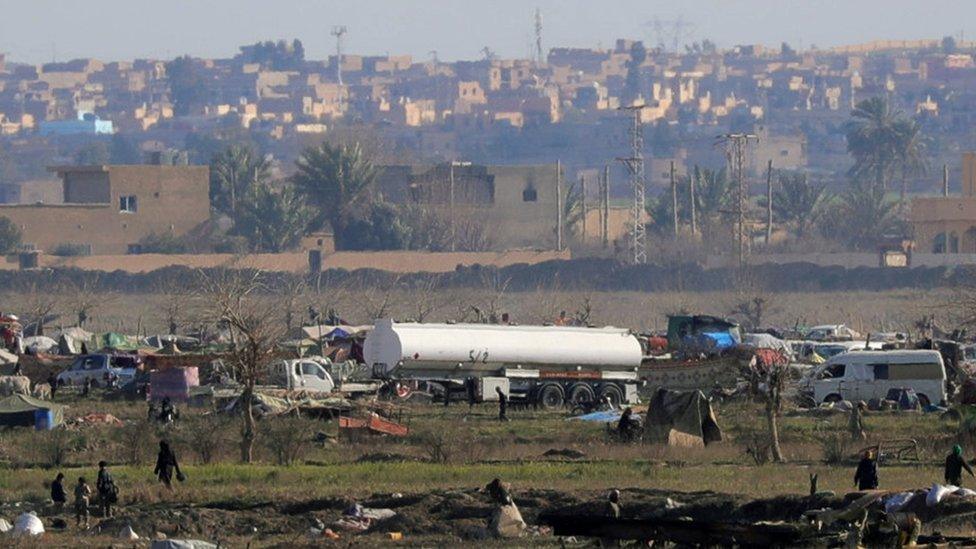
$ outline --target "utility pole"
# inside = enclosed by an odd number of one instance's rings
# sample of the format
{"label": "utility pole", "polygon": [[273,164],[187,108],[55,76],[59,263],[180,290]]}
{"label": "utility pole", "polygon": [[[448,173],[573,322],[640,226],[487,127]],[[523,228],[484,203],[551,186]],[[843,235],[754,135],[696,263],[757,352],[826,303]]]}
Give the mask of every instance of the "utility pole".
{"label": "utility pole", "polygon": [[943,179],[942,183],[943,189],[943,196],[948,198],[949,194],[949,169],[947,164],[943,164]]}
{"label": "utility pole", "polygon": [[670,163],[670,178],[671,192],[672,206],[673,228],[674,237],[677,237],[679,233],[679,218],[678,211],[677,188],[675,173],[675,165],[673,159]]}
{"label": "utility pole", "polygon": [[582,243],[586,245],[587,229],[587,216],[586,193],[586,179],[584,174],[580,174],[580,196],[582,215],[581,223]]}
{"label": "utility pole", "polygon": [[773,213],[773,205],[772,207],[773,197],[772,170],[773,161],[769,158],[767,166],[767,182],[766,196],[767,200],[766,209],[766,225],[765,244],[767,247],[770,245],[772,233]]}
{"label": "utility pole", "polygon": [[616,159],[625,164],[629,170],[633,197],[631,213],[631,244],[634,264],[645,264],[647,259],[645,237],[645,228],[642,221],[646,202],[645,197],[645,183],[643,149],[644,142],[641,115],[644,105],[635,105],[627,107],[621,107],[620,110],[627,110],[632,112],[632,124],[630,129],[631,147],[631,156]]}
{"label": "utility pole", "polygon": [[450,211],[450,223],[451,239],[450,248],[452,252],[456,251],[456,228],[455,217],[455,166],[456,162],[452,160],[449,167],[449,199],[450,203],[449,207]]}
{"label": "utility pole", "polygon": [[609,207],[610,171],[610,166],[606,165],[604,168],[603,186],[601,194],[602,202],[602,243],[604,248],[609,247]]}
{"label": "utility pole", "polygon": [[738,243],[737,247],[738,265],[740,269],[744,267],[745,261],[746,232],[745,225],[745,214],[747,194],[744,173],[745,149],[750,140],[758,141],[758,136],[751,134],[737,133],[720,136],[720,142],[724,142],[726,149],[726,157],[729,168],[729,172],[735,185],[736,193],[735,199],[736,231]]}
{"label": "utility pole", "polygon": [[543,57],[542,38],[543,22],[540,9],[537,7],[535,11],[535,23],[534,27],[535,33],[535,52],[537,65],[541,66],[543,63]]}
{"label": "utility pole", "polygon": [[697,209],[696,202],[696,185],[700,176],[700,171],[697,165],[694,168],[693,177],[689,177],[690,211],[691,232],[694,237],[697,233],[697,222],[696,213]]}
{"label": "utility pole", "polygon": [[561,185],[561,161],[557,159],[556,168],[555,186],[556,198],[556,245],[557,251],[562,251],[563,247],[562,239],[563,227],[563,211]]}

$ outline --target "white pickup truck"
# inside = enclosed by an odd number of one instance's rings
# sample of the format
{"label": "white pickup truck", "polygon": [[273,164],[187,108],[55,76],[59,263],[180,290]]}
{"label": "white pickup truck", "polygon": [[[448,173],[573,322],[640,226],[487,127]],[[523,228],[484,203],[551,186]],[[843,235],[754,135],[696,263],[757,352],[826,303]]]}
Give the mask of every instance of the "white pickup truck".
{"label": "white pickup truck", "polygon": [[375,392],[380,385],[374,382],[360,383],[345,382],[341,379],[337,382],[332,373],[332,363],[320,357],[304,357],[306,358],[278,360],[269,365],[269,381],[276,387],[289,390],[328,393],[337,391],[354,395]]}

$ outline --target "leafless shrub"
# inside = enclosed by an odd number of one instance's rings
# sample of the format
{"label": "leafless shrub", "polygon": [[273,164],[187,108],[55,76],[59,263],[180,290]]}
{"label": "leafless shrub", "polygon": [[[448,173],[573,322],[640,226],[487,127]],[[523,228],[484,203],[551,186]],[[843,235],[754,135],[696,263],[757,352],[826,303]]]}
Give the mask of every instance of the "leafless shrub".
{"label": "leafless shrub", "polygon": [[412,437],[423,450],[427,458],[434,463],[446,463],[451,460],[458,446],[452,434],[442,430],[430,429],[426,430],[415,431]]}
{"label": "leafless shrub", "polygon": [[65,464],[70,453],[79,450],[81,439],[76,433],[63,428],[58,428],[48,431],[34,433],[30,440],[34,462],[51,467],[58,467]]}
{"label": "leafless shrub", "polygon": [[838,465],[843,463],[847,460],[850,450],[850,437],[845,433],[829,433],[822,437],[820,441],[823,459],[826,464],[833,465]]}
{"label": "leafless shrub", "polygon": [[294,416],[280,417],[267,418],[262,422],[259,429],[264,446],[274,457],[277,464],[281,466],[292,465],[303,457],[312,443],[311,433],[315,428],[315,424],[308,420]]}
{"label": "leafless shrub", "polygon": [[230,442],[231,437],[229,432],[233,421],[232,417],[217,415],[187,418],[181,426],[180,438],[182,442],[182,446],[189,449],[196,457],[200,463],[209,464],[216,462],[224,452]]}

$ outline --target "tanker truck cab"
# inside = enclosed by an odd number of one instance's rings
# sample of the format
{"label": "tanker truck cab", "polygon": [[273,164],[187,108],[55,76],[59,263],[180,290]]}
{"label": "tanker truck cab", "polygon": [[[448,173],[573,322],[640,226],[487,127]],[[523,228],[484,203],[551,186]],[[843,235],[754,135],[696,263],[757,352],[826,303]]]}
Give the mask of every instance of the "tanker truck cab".
{"label": "tanker truck cab", "polygon": [[280,360],[273,362],[270,366],[270,378],[273,385],[290,390],[299,390],[328,393],[335,389],[335,384],[332,377],[323,365],[313,360],[305,359],[295,359],[293,360]]}
{"label": "tanker truck cab", "polygon": [[891,389],[911,388],[915,391],[922,406],[944,402],[946,398],[946,374],[941,354],[937,351],[925,350],[903,350],[899,351],[850,351],[834,356],[820,367],[812,380],[813,396],[816,402],[830,402],[842,400],[867,401],[874,398],[885,399]]}

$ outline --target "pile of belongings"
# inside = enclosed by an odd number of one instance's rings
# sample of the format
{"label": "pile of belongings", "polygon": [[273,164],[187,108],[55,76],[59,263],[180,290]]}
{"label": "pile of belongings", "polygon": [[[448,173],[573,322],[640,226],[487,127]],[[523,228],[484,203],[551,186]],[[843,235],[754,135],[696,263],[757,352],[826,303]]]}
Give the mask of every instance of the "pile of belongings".
{"label": "pile of belongings", "polygon": [[885,512],[889,513],[896,512],[918,512],[928,508],[934,508],[944,501],[948,501],[951,499],[970,498],[976,497],[976,491],[951,485],[946,485],[935,483],[930,488],[911,491],[896,492],[885,494],[881,499]]}
{"label": "pile of belongings", "polygon": [[68,421],[68,424],[74,426],[99,425],[104,425],[123,426],[123,421],[109,413],[91,413],[84,416],[81,416]]}
{"label": "pile of belongings", "polygon": [[381,509],[367,508],[363,507],[357,503],[353,505],[345,510],[342,517],[333,523],[334,527],[341,529],[360,532],[368,530],[373,523],[395,517],[397,513],[390,509]]}
{"label": "pile of belongings", "polygon": [[42,521],[33,512],[21,514],[16,518],[13,529],[13,536],[17,537],[22,536],[37,536],[43,534],[45,531]]}
{"label": "pile of belongings", "polygon": [[723,436],[708,398],[700,391],[677,391],[660,388],[654,394],[649,404],[645,424],[645,441],[664,443],[670,445],[690,447],[703,447],[713,442],[721,441]]}
{"label": "pile of belongings", "polygon": [[[286,414],[297,409],[304,412],[327,410],[337,412],[348,411],[352,409],[352,404],[346,399],[339,397],[332,396],[325,398],[314,398],[304,395],[299,398],[279,397],[262,392],[254,393],[252,407],[255,414],[262,417]],[[236,411],[240,399],[237,397],[223,410],[227,412]]]}
{"label": "pile of belongings", "polygon": [[527,526],[511,496],[509,484],[496,478],[492,482],[485,486],[484,491],[488,493],[495,507],[489,519],[488,530],[491,535],[498,538],[512,538],[522,536]]}
{"label": "pile of belongings", "polygon": [[48,354],[59,350],[58,342],[51,338],[46,336],[32,336],[24,339],[23,344],[27,354],[35,355],[40,354]]}

